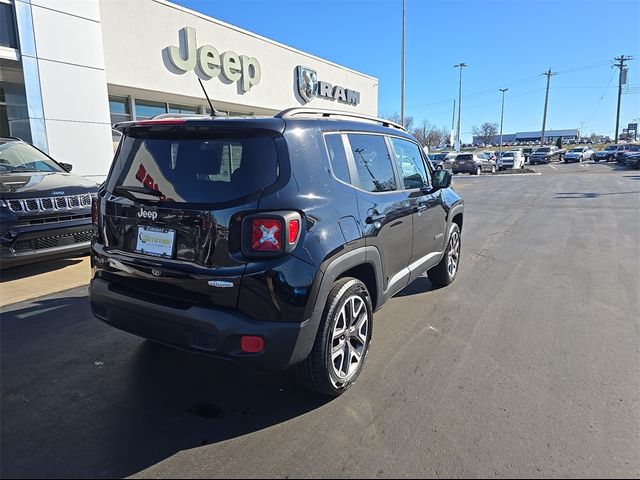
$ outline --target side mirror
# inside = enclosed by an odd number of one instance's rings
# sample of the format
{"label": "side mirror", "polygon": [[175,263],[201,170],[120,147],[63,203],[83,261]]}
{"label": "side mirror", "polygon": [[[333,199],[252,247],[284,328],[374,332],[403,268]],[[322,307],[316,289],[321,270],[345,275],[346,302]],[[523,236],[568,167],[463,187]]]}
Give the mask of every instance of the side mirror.
{"label": "side mirror", "polygon": [[67,172],[71,172],[73,168],[73,166],[72,164],[64,163],[59,162],[59,163]]}
{"label": "side mirror", "polygon": [[435,171],[433,175],[433,186],[434,190],[437,190],[447,188],[451,186],[452,178],[452,173],[448,170],[441,169]]}

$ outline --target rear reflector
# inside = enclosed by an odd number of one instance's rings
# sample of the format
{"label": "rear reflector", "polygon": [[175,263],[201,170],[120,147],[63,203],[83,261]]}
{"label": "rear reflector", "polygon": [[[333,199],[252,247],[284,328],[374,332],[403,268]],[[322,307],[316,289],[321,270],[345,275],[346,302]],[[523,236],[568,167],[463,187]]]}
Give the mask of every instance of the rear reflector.
{"label": "rear reflector", "polygon": [[289,237],[288,239],[289,245],[294,245],[297,241],[299,233],[300,228],[300,224],[299,220],[291,220],[289,223]]}
{"label": "rear reflector", "polygon": [[264,339],[260,337],[256,336],[241,336],[241,351],[245,353],[259,353],[263,351],[265,346]]}
{"label": "rear reflector", "polygon": [[253,251],[260,252],[277,252],[281,250],[282,244],[282,221],[275,219],[270,219],[254,218],[252,222],[251,247]]}

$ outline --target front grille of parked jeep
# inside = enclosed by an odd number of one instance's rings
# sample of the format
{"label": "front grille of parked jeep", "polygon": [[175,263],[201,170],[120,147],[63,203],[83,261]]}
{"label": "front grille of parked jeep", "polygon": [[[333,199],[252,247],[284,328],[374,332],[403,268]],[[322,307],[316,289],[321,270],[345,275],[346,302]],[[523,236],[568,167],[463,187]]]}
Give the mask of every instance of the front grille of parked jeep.
{"label": "front grille of parked jeep", "polygon": [[61,211],[65,211],[81,209],[86,209],[91,207],[91,202],[92,194],[82,194],[80,195],[74,195],[55,197],[34,198],[24,199],[6,200],[7,204],[10,210],[15,213],[24,213]]}

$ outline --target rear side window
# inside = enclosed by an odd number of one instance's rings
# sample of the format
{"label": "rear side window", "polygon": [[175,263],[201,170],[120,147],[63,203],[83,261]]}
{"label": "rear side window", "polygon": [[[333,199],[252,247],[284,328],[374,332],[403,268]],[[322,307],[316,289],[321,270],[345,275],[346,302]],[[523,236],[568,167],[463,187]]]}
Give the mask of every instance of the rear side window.
{"label": "rear side window", "polygon": [[397,164],[404,184],[404,189],[418,189],[428,187],[429,183],[423,160],[419,150],[418,146],[411,142],[393,137],[392,142]]}
{"label": "rear side window", "polygon": [[[169,134],[148,134],[141,137],[125,136],[107,186],[112,193],[116,187],[121,187],[140,199],[157,199],[182,203],[216,203],[238,199],[260,191],[276,181],[279,169],[276,147],[272,138],[264,136],[231,138],[207,137],[178,138]],[[158,191],[162,194],[155,196],[140,192],[144,187]]]}
{"label": "rear side window", "polygon": [[325,136],[325,139],[333,173],[336,178],[346,183],[351,183],[347,160],[341,134],[331,134]]}
{"label": "rear side window", "polygon": [[359,185],[361,189],[371,192],[379,192],[392,191],[396,189],[396,184],[391,160],[384,137],[378,135],[356,134],[349,134],[348,137],[355,162],[358,174]]}

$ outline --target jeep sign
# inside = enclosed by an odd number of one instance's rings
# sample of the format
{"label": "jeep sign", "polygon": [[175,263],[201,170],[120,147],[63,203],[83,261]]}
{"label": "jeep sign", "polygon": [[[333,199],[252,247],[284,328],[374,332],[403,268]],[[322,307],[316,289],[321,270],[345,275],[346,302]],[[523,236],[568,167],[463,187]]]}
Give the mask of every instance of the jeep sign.
{"label": "jeep sign", "polygon": [[196,32],[194,28],[184,27],[180,32],[179,38],[183,40],[179,46],[169,46],[165,50],[171,64],[182,73],[195,69],[197,64],[201,75],[207,80],[216,77],[221,73],[228,80],[232,82],[239,81],[242,92],[246,92],[261,81],[261,69],[257,58],[239,55],[232,51],[227,51],[220,54],[216,48],[210,45],[206,45],[196,48]]}
{"label": "jeep sign", "polygon": [[305,103],[309,102],[316,97],[332,100],[336,100],[342,103],[350,104],[356,107],[360,102],[360,93],[356,91],[347,89],[340,86],[334,86],[330,83],[318,80],[316,71],[310,68],[299,66],[296,69],[296,73],[298,92]]}

